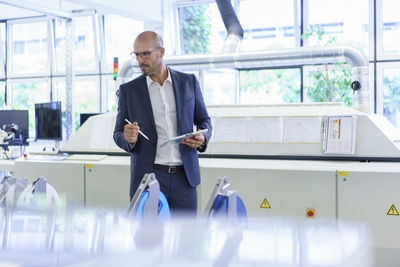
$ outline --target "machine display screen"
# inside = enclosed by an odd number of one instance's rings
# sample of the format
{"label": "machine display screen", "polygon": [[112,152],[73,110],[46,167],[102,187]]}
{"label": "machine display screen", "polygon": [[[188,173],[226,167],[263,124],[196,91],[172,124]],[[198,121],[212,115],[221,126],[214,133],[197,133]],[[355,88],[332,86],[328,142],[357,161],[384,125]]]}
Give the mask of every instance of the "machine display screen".
{"label": "machine display screen", "polygon": [[62,140],[62,123],[61,102],[59,101],[55,102],[41,103],[36,103],[35,107],[36,139],[55,140]]}

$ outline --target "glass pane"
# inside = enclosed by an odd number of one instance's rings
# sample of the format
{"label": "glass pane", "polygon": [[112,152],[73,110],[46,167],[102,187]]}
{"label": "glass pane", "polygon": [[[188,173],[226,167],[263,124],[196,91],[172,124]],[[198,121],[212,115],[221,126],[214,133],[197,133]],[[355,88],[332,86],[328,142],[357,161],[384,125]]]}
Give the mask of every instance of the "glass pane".
{"label": "glass pane", "polygon": [[[93,27],[93,21],[91,16],[87,16],[83,17],[78,17],[74,18],[74,47],[73,54],[74,64],[73,66],[75,71],[89,71],[96,70],[98,66],[95,57],[95,47]],[[59,21],[57,20],[55,24],[55,38],[56,60],[56,65],[57,71],[65,71],[65,21]]]}
{"label": "glass pane", "polygon": [[216,3],[206,4],[189,6],[179,7],[178,12],[180,29],[181,49],[182,54],[218,53],[222,50],[226,34],[226,30],[217,7]]}
{"label": "glass pane", "polygon": [[75,26],[74,32],[75,36],[74,51],[74,64],[75,70],[81,71],[88,70],[95,70],[97,63],[95,59],[94,37],[93,26],[93,21],[91,16],[84,17],[79,17],[75,18],[75,22],[74,26]]}
{"label": "glass pane", "polygon": [[400,68],[384,68],[383,71],[383,82],[384,80],[383,89],[383,115],[396,126],[400,128]]}
{"label": "glass pane", "polygon": [[133,50],[133,45],[135,37],[141,32],[143,31],[144,22],[135,20],[128,18],[126,18],[115,15],[105,15],[104,18],[105,51],[106,55],[106,69],[111,70],[113,69],[113,58],[118,56],[119,60],[119,66],[121,67],[123,62],[131,59],[130,54]]}
{"label": "glass pane", "polygon": [[95,112],[100,112],[99,105],[99,85],[98,78],[87,78],[79,77],[79,79],[76,79],[74,85],[74,100],[75,122],[75,129],[78,129],[80,120],[79,113]]}
{"label": "glass pane", "polygon": [[66,21],[57,19],[54,24],[55,40],[55,59],[56,71],[59,72],[64,72],[65,70],[65,22]]}
{"label": "glass pane", "polygon": [[[359,48],[368,56],[369,48],[368,46],[369,42],[368,28],[369,18],[369,0],[355,0],[351,1],[343,0],[338,0],[334,1],[330,0],[309,0],[310,7],[309,14],[309,20],[311,29],[307,29],[306,33],[313,29],[318,25],[321,25],[322,32],[306,39],[307,39],[305,43],[309,46],[326,45],[328,42],[340,44],[351,44]],[[322,40],[317,39],[322,33]]]}
{"label": "glass pane", "polygon": [[5,77],[5,63],[6,65],[5,58],[6,60],[5,53],[5,39],[6,41],[5,34],[5,23],[0,23],[0,77],[3,78]]}
{"label": "glass pane", "polygon": [[300,102],[300,69],[268,69],[264,70],[248,70],[239,72],[240,86],[240,104],[259,104],[282,103],[291,103]]}
{"label": "glass pane", "polygon": [[400,2],[397,0],[384,0],[382,4],[383,10],[383,19],[382,23],[383,23],[382,27],[383,31],[383,45],[384,53],[387,54],[400,53],[400,19],[398,10],[400,9]]}
{"label": "glass pane", "polygon": [[270,48],[285,48],[296,47],[296,43],[294,25],[294,0],[274,0],[270,1],[260,0],[242,0],[240,3],[240,21],[244,31],[244,36],[241,47],[241,51],[258,50],[262,50]]}
{"label": "glass pane", "polygon": [[116,88],[117,84],[116,85],[116,81],[113,80],[112,76],[109,76],[105,78],[106,91],[105,95],[106,99],[105,100],[106,106],[106,110],[107,112],[111,112],[116,111],[117,104],[116,91],[119,88]]}
{"label": "glass pane", "polygon": [[0,81],[0,108],[3,108],[5,105],[5,85],[6,85],[5,81]]}
{"label": "glass pane", "polygon": [[11,82],[12,98],[12,108],[15,109],[29,110],[29,120],[30,136],[35,136],[35,122],[34,103],[41,103],[50,101],[49,85],[47,81],[39,80],[41,81],[36,81],[28,80],[30,81],[25,81]]}
{"label": "glass pane", "polygon": [[352,72],[351,67],[347,64],[334,64],[332,65],[308,66],[304,66],[304,82],[305,102],[344,102],[345,105],[351,107],[353,104],[353,91],[351,87],[352,79]]}
{"label": "glass pane", "polygon": [[[73,132],[79,128],[80,120],[80,113],[85,112],[99,112],[99,84],[97,78],[89,77],[91,78],[77,77],[74,83],[74,98],[73,102],[74,108],[74,113],[75,127],[73,127]],[[61,101],[62,103],[63,121],[64,129],[66,129],[65,113],[66,109],[66,98],[65,79],[56,79],[53,84],[53,97],[55,101]]]}
{"label": "glass pane", "polygon": [[66,136],[66,96],[65,83],[65,79],[63,78],[57,78],[53,79],[53,88],[52,86],[53,94],[53,101],[61,101],[62,116],[63,132],[63,138],[67,137]]}
{"label": "glass pane", "polygon": [[11,57],[12,63],[10,67],[12,74],[37,73],[49,73],[47,41],[47,22],[29,22],[31,23],[11,24]]}
{"label": "glass pane", "polygon": [[215,69],[213,70],[208,70],[204,72],[204,88],[203,88],[205,103],[208,105],[224,105],[236,104],[236,71],[231,69]]}

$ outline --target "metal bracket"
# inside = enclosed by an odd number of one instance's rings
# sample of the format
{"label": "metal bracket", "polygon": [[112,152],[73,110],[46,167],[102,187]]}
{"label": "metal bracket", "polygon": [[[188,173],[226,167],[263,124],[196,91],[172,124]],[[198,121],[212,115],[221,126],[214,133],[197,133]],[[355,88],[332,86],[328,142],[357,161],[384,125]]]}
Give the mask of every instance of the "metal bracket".
{"label": "metal bracket", "polygon": [[145,174],[141,182],[132,199],[129,207],[127,212],[128,216],[133,217],[136,213],[137,209],[143,193],[148,190],[149,195],[144,205],[143,210],[143,219],[156,219],[158,212],[159,195],[160,187],[158,182],[154,173],[148,173],[150,174]]}

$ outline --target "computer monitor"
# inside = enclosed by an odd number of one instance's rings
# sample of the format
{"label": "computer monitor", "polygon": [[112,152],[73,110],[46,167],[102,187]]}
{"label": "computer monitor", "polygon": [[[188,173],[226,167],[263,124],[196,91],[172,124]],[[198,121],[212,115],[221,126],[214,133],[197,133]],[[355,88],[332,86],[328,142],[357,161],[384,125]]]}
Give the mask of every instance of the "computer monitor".
{"label": "computer monitor", "polygon": [[0,110],[0,128],[8,132],[15,132],[15,140],[14,144],[18,145],[19,144],[25,144],[27,139],[29,138],[29,115],[28,110]]}
{"label": "computer monitor", "polygon": [[99,113],[99,112],[97,113],[80,113],[80,126],[82,126],[87,119],[92,116],[101,114],[103,113]]}
{"label": "computer monitor", "polygon": [[61,101],[55,101],[57,102],[37,103],[35,105],[35,118],[36,128],[35,126],[36,134],[36,139],[45,140],[62,140],[62,118],[61,105]]}

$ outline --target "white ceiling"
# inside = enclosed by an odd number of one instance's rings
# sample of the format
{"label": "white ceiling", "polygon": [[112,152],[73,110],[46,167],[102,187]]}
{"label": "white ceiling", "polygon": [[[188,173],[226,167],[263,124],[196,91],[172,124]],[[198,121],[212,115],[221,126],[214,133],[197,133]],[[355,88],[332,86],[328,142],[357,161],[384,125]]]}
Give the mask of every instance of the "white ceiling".
{"label": "white ceiling", "polygon": [[162,21],[162,0],[91,0],[0,0],[0,20],[30,17],[53,14],[57,15],[70,14],[74,11],[95,10],[101,14],[115,14],[147,22],[158,22]]}

